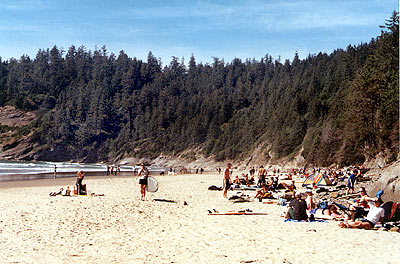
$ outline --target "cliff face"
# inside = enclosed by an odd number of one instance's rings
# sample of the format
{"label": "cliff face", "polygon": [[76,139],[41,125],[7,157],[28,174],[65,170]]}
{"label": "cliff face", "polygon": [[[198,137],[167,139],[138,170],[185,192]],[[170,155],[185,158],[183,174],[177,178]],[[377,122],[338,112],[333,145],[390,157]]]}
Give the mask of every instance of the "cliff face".
{"label": "cliff face", "polygon": [[372,174],[376,174],[378,179],[371,187],[369,193],[373,195],[380,189],[384,191],[382,198],[385,201],[395,201],[400,202],[400,159],[391,165],[383,169],[377,169],[370,172]]}
{"label": "cliff face", "polygon": [[18,109],[17,109],[13,106],[6,106],[4,107],[0,107],[0,125],[4,126],[15,127],[21,127],[27,125],[36,119],[36,115],[34,113],[30,112],[24,112]]}
{"label": "cliff face", "polygon": [[31,112],[24,112],[19,110],[12,106],[6,106],[0,108],[0,159],[4,159],[27,160],[33,159],[34,152],[33,151],[36,146],[29,141],[32,135],[32,131],[29,130],[29,128],[24,129],[25,126],[27,126],[36,119],[36,115]]}

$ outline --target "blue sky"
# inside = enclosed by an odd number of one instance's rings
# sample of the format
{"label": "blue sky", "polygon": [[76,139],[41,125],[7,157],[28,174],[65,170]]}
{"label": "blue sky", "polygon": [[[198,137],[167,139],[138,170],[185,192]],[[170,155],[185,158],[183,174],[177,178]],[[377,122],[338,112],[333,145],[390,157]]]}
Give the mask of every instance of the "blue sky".
{"label": "blue sky", "polygon": [[224,58],[226,63],[235,58],[254,58],[258,60],[266,54],[270,54],[273,58],[292,59],[297,50],[301,59],[321,51],[330,53],[335,49],[367,42],[380,33],[379,25],[383,25],[390,16],[393,10],[398,10],[398,0],[313,0],[250,0],[246,1],[226,0],[217,1],[205,0],[158,0],[154,1],[102,0],[0,0],[0,56],[4,60],[26,54],[33,58],[39,49],[51,48],[55,45],[66,50],[72,45],[78,46],[82,45],[91,50],[105,45],[108,51],[117,54],[123,49],[130,57],[145,59],[150,50],[155,56],[161,58],[164,65],[169,63],[172,56],[180,58],[184,57],[186,62],[193,53],[197,62],[212,62],[213,57]]}

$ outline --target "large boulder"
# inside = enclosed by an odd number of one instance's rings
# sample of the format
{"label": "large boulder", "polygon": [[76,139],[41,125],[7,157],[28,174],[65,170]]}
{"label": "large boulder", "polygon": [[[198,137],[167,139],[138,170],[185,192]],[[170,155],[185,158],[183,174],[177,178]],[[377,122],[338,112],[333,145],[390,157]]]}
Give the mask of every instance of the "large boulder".
{"label": "large boulder", "polygon": [[393,201],[400,202],[400,159],[388,167],[384,169],[379,173],[380,175],[379,179],[376,183],[372,185],[368,193],[372,195],[372,194],[376,194],[379,189],[384,191],[382,198],[385,201]]}

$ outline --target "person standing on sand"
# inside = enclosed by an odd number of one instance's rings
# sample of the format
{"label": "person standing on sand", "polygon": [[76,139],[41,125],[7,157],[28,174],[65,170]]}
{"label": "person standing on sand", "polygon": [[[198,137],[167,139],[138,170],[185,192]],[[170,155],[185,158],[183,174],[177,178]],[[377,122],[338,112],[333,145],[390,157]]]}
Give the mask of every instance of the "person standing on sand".
{"label": "person standing on sand", "polygon": [[77,194],[80,195],[86,195],[86,184],[82,184],[82,182],[84,178],[84,170],[83,172],[82,170],[77,173],[77,182],[76,180]]}
{"label": "person standing on sand", "polygon": [[231,183],[231,178],[230,180],[231,172],[231,164],[229,163],[228,162],[227,167],[224,171],[224,188],[223,197],[226,198],[227,198],[227,192],[230,187]]}
{"label": "person standing on sand", "polygon": [[54,179],[56,179],[56,171],[57,167],[58,166],[54,165]]}
{"label": "person standing on sand", "polygon": [[349,195],[349,193],[353,194],[354,192],[355,175],[353,168],[350,173],[350,175],[348,179],[346,194],[347,195]]}
{"label": "person standing on sand", "polygon": [[146,169],[144,163],[141,163],[141,168],[138,173],[139,179],[140,188],[141,196],[141,200],[145,200],[146,188],[147,184],[147,180],[149,173],[149,172],[147,168]]}
{"label": "person standing on sand", "polygon": [[265,179],[266,173],[267,175],[265,168],[262,166],[260,166],[260,168],[258,172],[258,178],[259,176],[258,184],[260,187],[263,183],[265,184],[266,183]]}

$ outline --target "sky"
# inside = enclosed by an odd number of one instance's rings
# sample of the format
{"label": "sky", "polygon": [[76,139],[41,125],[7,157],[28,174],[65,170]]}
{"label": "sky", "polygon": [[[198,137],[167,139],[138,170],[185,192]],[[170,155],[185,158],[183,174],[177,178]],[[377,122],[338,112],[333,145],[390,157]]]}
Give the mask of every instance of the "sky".
{"label": "sky", "polygon": [[368,42],[380,34],[380,28],[391,15],[394,10],[398,11],[400,3],[396,0],[254,0],[147,0],[141,1],[127,0],[0,0],[0,57],[4,60],[21,57],[24,53],[33,59],[39,49],[51,49],[54,45],[65,50],[72,46],[83,46],[92,51],[105,45],[109,53],[117,54],[122,50],[130,56],[145,60],[150,50],[156,58],[161,58],[164,65],[169,63],[172,57],[184,58],[186,63],[193,54],[198,63],[212,63],[214,56],[230,63],[234,58],[259,60],[267,54],[275,59],[279,58],[292,60],[296,51],[301,59],[320,52],[331,53],[336,49]]}

